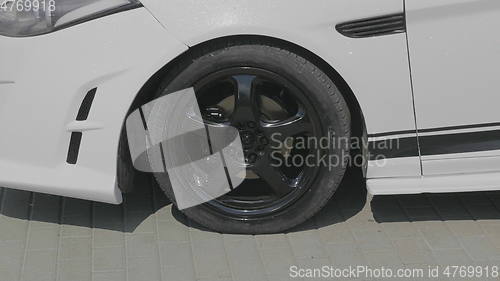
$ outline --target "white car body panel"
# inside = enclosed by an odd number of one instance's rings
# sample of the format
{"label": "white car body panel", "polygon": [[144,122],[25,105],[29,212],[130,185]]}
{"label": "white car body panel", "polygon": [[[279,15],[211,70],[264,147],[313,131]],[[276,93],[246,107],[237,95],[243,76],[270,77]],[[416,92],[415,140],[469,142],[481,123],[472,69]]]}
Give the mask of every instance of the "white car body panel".
{"label": "white car body panel", "polygon": [[[415,103],[419,129],[499,122],[498,107],[500,100],[497,87],[493,87],[498,81],[498,73],[500,62],[500,37],[496,36],[494,30],[500,26],[500,1],[454,0],[406,0],[407,29],[413,81],[415,94]],[[442,111],[446,104],[446,112]]]}
{"label": "white car body panel", "polygon": [[419,175],[421,170],[420,161],[420,157],[416,156],[417,157],[409,157],[389,159],[375,160],[368,161],[368,165],[366,178],[370,179],[375,178],[398,177],[408,177],[412,176]]}
{"label": "white car body panel", "polygon": [[497,108],[500,98],[494,85],[498,79],[498,66],[500,62],[500,38],[491,35],[492,27],[500,27],[500,1],[454,0],[405,0],[408,42],[420,152],[422,161],[422,177],[370,179],[367,183],[368,188],[372,194],[388,194],[498,190],[500,186],[500,175],[498,171],[500,167],[499,139],[497,135],[500,117]]}
{"label": "white car body panel", "polygon": [[[348,38],[335,31],[336,24],[346,21],[403,12],[403,2],[399,0],[387,0],[372,2],[361,0],[341,0],[337,1],[323,0],[315,1],[313,6],[311,2],[295,0],[283,2],[262,0],[254,1],[210,0],[201,2],[196,0],[143,0],[143,4],[168,30],[184,43],[191,46],[213,39],[233,35],[261,35],[281,39],[299,45],[320,57],[333,67],[344,79],[354,92],[363,112],[368,134],[392,131],[415,129],[411,87],[405,34],[358,39]],[[420,159],[416,157],[407,158],[403,166],[400,160],[387,159],[387,165],[381,169],[374,163],[368,170],[369,177],[412,176],[420,175]]]}
{"label": "white car body panel", "polygon": [[[116,185],[117,148],[122,125],[133,100],[144,83],[160,68],[187,49],[185,45],[167,35],[163,27],[143,7],[94,20],[46,35],[24,38],[0,37],[0,60],[2,64],[0,71],[0,80],[12,82],[7,84],[0,84],[0,171],[0,186],[8,187],[113,203],[121,203],[121,193]],[[84,131],[77,165],[71,165],[66,162],[71,131]],[[88,120],[79,122],[74,121],[83,98],[87,91],[96,87],[97,91]]]}
{"label": "white car body panel", "polygon": [[456,174],[471,173],[494,172],[498,171],[500,166],[500,158],[497,156],[468,157],[464,157],[464,155],[460,155],[456,158],[449,158],[443,159],[427,160],[423,161],[423,171],[424,175],[437,175]]}
{"label": "white car body panel", "polygon": [[390,178],[372,179],[367,181],[367,188],[370,193],[374,195],[410,194],[431,193],[444,193],[466,191],[472,192],[475,191],[487,191],[498,190],[500,186],[500,173],[497,172],[493,173],[483,173],[461,174],[450,175],[428,176],[401,178]]}
{"label": "white car body panel", "polygon": [[[418,129],[422,130],[433,128],[468,125],[494,124],[499,125],[500,116],[497,106],[500,102],[500,97],[496,86],[500,62],[500,38],[494,34],[500,25],[500,1],[454,0],[406,0],[407,29]],[[446,154],[433,155],[434,159],[444,159],[428,161],[425,153],[430,143],[421,142],[423,156],[422,163],[424,175],[476,172],[488,172],[499,168],[500,158],[497,150],[486,150],[480,158],[471,153],[464,153],[447,161]],[[477,129],[469,128],[460,132],[447,132],[448,134],[457,133],[468,133]],[[460,145],[483,146],[479,141]],[[495,130],[494,126],[480,128],[480,131]],[[456,138],[466,141],[463,135],[457,134]]]}
{"label": "white car body panel", "polygon": [[[500,60],[499,39],[486,32],[483,25],[499,25],[499,4],[493,1],[451,0],[381,0],[377,1],[351,0],[284,1],[184,0],[142,0],[144,7],[99,18],[45,35],[23,38],[0,37],[0,133],[0,186],[22,189],[112,203],[121,203],[121,193],[116,184],[117,152],[120,133],[130,105],[145,82],[157,71],[193,46],[217,38],[236,35],[256,35],[272,37],[296,44],[312,52],[333,67],[349,85],[361,107],[370,141],[398,138],[417,138],[416,129],[494,122],[498,114],[495,107],[500,99],[492,90]],[[481,173],[500,166],[500,154],[496,151],[425,155],[421,157],[417,144],[413,156],[386,159],[382,166],[379,161],[369,161],[367,186],[373,194],[467,191],[498,189],[499,173]],[[349,38],[336,31],[334,26],[343,22],[404,12],[406,3],[408,32],[368,38]],[[87,91],[96,87],[97,93],[87,121],[75,121],[77,111]],[[75,166],[66,162],[71,132],[83,132],[78,162]],[[443,101],[449,103],[447,115],[442,112]],[[470,91],[476,92],[476,103],[471,103]],[[458,83],[474,77],[470,83]],[[470,41],[464,42],[464,33]]]}
{"label": "white car body panel", "polygon": [[323,0],[315,1],[313,5],[307,1],[294,0],[285,2],[260,0],[255,1],[209,0],[204,1],[192,0],[144,0],[142,2],[168,30],[184,43],[191,46],[216,38],[233,35],[244,35],[253,34],[273,37],[294,43],[314,53],[330,64],[346,81],[355,94],[362,108],[369,134],[390,131],[415,129],[405,34],[400,34],[362,39],[354,39],[343,36],[335,30],[336,24],[350,20],[403,12],[403,2],[399,0],[385,0],[373,2],[361,0],[341,0],[337,1]]}

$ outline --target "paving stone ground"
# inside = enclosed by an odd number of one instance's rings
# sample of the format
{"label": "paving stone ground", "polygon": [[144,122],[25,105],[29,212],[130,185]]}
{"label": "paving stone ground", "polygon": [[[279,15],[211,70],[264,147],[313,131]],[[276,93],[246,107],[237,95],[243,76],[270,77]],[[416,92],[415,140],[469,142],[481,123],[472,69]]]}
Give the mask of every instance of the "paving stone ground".
{"label": "paving stone ground", "polygon": [[[146,184],[127,196],[123,205],[111,205],[36,193],[0,188],[0,281],[7,281],[88,281],[150,281],[161,280],[184,281],[247,281],[322,280],[309,278],[290,278],[290,266],[301,268],[320,268],[325,265],[341,268],[361,265],[375,268],[383,266],[389,268],[426,268],[430,266],[463,265],[500,265],[500,192],[493,192],[384,196],[368,197],[362,183],[348,176],[339,191],[322,212],[305,224],[285,233],[270,235],[230,235],[211,232],[191,222],[173,207],[158,189],[147,188]],[[425,278],[400,280],[444,280],[443,276],[437,279]],[[498,280],[483,278],[467,278],[463,280]],[[370,280],[362,277],[344,280]]]}

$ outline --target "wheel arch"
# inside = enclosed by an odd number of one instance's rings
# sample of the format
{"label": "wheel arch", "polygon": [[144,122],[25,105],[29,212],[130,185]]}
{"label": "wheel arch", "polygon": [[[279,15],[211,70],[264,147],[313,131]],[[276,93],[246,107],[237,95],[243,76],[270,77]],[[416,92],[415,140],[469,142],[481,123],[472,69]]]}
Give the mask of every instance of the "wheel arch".
{"label": "wheel arch", "polygon": [[[304,47],[289,41],[275,37],[260,35],[229,35],[215,38],[204,41],[192,46],[185,52],[181,54],[165,65],[146,81],[137,94],[130,107],[127,115],[140,106],[152,100],[156,91],[160,86],[165,76],[172,75],[181,68],[180,63],[186,57],[198,52],[202,52],[208,49],[221,48],[230,46],[233,44],[242,42],[255,43],[265,43],[282,48],[300,55],[307,59],[320,68],[336,84],[349,107],[351,118],[351,127],[352,137],[365,141],[367,140],[367,133],[365,119],[359,102],[351,88],[339,72],[330,64],[318,55]],[[123,192],[128,192],[132,190],[137,179],[142,179],[148,175],[132,169],[128,171],[135,174],[125,179],[118,177],[117,179],[118,185]],[[120,147],[127,144],[122,143],[126,136],[125,129],[125,120],[124,120],[120,142]],[[364,156],[365,151],[359,150],[353,150],[351,153],[353,157],[360,155]],[[118,170],[119,172],[122,164],[120,160],[129,161],[131,166],[131,160],[118,158]],[[365,161],[362,169],[364,175],[367,167]],[[119,148],[118,154],[120,154]]]}

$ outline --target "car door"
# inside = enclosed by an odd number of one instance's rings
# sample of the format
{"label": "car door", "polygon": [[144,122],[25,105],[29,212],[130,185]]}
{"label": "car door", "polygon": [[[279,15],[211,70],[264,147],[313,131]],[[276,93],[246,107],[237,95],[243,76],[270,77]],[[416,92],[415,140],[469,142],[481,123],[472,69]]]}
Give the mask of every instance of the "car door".
{"label": "car door", "polygon": [[500,74],[500,37],[498,33],[500,29],[500,0],[405,0],[409,54],[419,141],[424,175],[497,171],[500,167],[500,91],[498,85]]}

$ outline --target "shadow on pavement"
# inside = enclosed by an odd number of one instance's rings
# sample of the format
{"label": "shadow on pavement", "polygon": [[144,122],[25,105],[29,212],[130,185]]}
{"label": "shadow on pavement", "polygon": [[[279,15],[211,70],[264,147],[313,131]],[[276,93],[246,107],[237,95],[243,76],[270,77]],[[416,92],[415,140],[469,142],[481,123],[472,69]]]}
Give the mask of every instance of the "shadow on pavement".
{"label": "shadow on pavement", "polygon": [[489,191],[487,192],[453,193],[441,194],[394,195],[388,196],[374,196],[371,202],[371,209],[373,216],[377,222],[436,221],[463,220],[496,220],[500,219],[500,191]]}
{"label": "shadow on pavement", "polygon": [[[307,222],[289,231],[294,232],[321,228],[345,221],[364,210],[372,211],[375,222],[396,222],[442,220],[487,220],[500,219],[500,191],[490,192],[381,196],[372,197],[367,194],[364,181],[361,176],[360,171],[353,170],[348,172],[336,194],[316,216]],[[137,187],[135,191],[124,195],[124,205],[114,205],[56,196],[2,188],[0,190],[0,214],[7,217],[38,222],[48,224],[57,224],[99,229],[104,229],[123,232],[133,232],[154,213],[170,210],[167,206],[171,204],[160,189],[150,182],[144,182],[142,186]],[[171,208],[171,215],[177,220],[187,226],[209,231],[190,221],[179,211],[175,208]]]}

